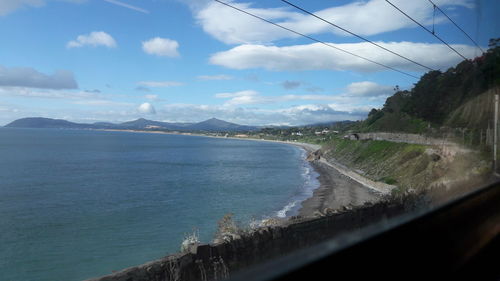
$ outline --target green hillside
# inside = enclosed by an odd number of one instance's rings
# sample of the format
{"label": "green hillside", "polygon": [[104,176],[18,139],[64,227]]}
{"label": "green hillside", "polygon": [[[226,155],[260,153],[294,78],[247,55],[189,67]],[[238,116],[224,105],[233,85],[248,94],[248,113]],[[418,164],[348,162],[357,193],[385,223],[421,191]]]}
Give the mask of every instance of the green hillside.
{"label": "green hillside", "polygon": [[398,131],[416,133],[421,133],[431,127],[440,127],[444,125],[455,127],[472,128],[487,127],[487,115],[491,114],[489,106],[492,102],[492,89],[500,85],[500,39],[492,39],[489,50],[481,56],[471,60],[465,60],[445,72],[437,71],[431,71],[423,75],[410,91],[398,91],[392,96],[388,98],[381,110],[373,109],[366,120],[352,128],[361,131]]}
{"label": "green hillside", "polygon": [[471,99],[450,113],[444,123],[446,126],[453,127],[471,128],[480,129],[487,129],[488,127],[492,128],[493,126],[491,117],[494,115],[494,94],[500,94],[499,88],[495,87],[478,96]]}

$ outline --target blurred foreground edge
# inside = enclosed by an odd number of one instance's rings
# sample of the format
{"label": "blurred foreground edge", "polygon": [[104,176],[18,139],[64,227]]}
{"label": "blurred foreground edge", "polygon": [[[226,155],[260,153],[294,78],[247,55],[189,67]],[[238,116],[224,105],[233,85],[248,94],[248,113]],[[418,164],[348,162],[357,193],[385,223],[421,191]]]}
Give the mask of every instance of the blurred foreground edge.
{"label": "blurred foreground edge", "polygon": [[371,226],[312,246],[234,274],[230,281],[251,280],[290,280],[347,279],[375,278],[406,280],[434,280],[438,279],[453,280],[500,280],[500,181],[492,184],[426,213],[413,215]]}

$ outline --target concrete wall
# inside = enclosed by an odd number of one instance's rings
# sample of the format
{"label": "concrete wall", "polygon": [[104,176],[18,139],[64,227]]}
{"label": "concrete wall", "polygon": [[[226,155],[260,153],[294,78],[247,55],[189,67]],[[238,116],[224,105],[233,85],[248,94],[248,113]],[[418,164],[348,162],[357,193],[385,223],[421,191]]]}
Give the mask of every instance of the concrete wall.
{"label": "concrete wall", "polygon": [[240,239],[236,239],[225,243],[200,245],[191,253],[181,253],[173,255],[135,267],[129,268],[114,274],[94,279],[91,281],[117,281],[182,280],[186,281],[199,280],[214,280],[222,279],[241,269],[277,256],[323,241],[343,232],[355,229],[401,213],[409,208],[408,200],[406,203],[396,203],[380,202],[373,205],[366,205],[339,213],[312,219],[297,219],[289,221],[286,225],[261,228],[250,234],[242,235]]}

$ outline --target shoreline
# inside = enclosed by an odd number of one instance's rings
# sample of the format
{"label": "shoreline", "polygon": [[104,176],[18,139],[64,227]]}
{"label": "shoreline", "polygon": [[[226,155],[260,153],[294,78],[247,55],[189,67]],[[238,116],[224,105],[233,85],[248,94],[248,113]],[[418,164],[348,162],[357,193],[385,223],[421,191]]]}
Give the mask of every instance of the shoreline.
{"label": "shoreline", "polygon": [[137,130],[115,129],[93,129],[96,131],[124,132],[137,133],[165,134],[170,135],[198,136],[200,137],[215,138],[220,139],[243,140],[257,141],[268,142],[288,144],[298,146],[304,149],[308,152],[313,152],[320,149],[322,147],[319,145],[306,143],[298,142],[271,140],[252,138],[232,137],[214,136],[201,134],[191,133],[174,132],[156,131]]}
{"label": "shoreline", "polygon": [[381,194],[373,190],[367,188],[363,185],[337,170],[333,167],[320,160],[315,160],[309,163],[319,175],[318,179],[320,186],[313,191],[313,195],[309,198],[301,202],[301,207],[299,210],[299,216],[304,217],[314,217],[324,215],[332,212],[345,210],[356,206],[360,206],[369,203],[374,203],[382,199]]}

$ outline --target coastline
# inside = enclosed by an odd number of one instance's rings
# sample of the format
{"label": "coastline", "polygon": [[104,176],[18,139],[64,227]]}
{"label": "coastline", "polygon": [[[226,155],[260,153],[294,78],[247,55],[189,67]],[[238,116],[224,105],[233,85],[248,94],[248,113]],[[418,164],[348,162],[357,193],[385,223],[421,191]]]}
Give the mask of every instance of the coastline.
{"label": "coastline", "polygon": [[244,140],[267,142],[279,143],[296,146],[305,151],[305,159],[318,175],[319,186],[313,190],[312,196],[300,202],[300,207],[298,210],[298,216],[305,217],[312,217],[330,212],[361,205],[369,202],[374,203],[380,200],[384,194],[389,193],[394,186],[372,181],[358,174],[346,167],[338,163],[333,163],[321,157],[313,154],[317,151],[321,149],[320,145],[298,142],[270,140],[250,138],[227,137],[188,133],[136,130],[101,129],[100,131],[112,131],[138,133],[147,133],[177,135],[196,136],[221,139]]}
{"label": "coastline", "polygon": [[367,188],[361,184],[320,160],[315,160],[309,163],[319,175],[318,179],[320,186],[314,190],[313,195],[309,198],[303,201],[299,210],[299,216],[304,217],[313,217],[326,214],[355,206],[359,206],[369,202],[374,203],[381,199],[381,194],[373,190]]}
{"label": "coastline", "polygon": [[174,135],[195,136],[213,138],[221,139],[244,140],[270,142],[288,144],[298,146],[304,149],[308,152],[313,152],[320,149],[321,147],[320,145],[298,142],[271,140],[252,138],[232,137],[214,136],[201,134],[189,133],[174,132],[156,131],[136,130],[116,129],[95,129],[95,131],[102,131],[119,132],[142,133],[161,134]]}

